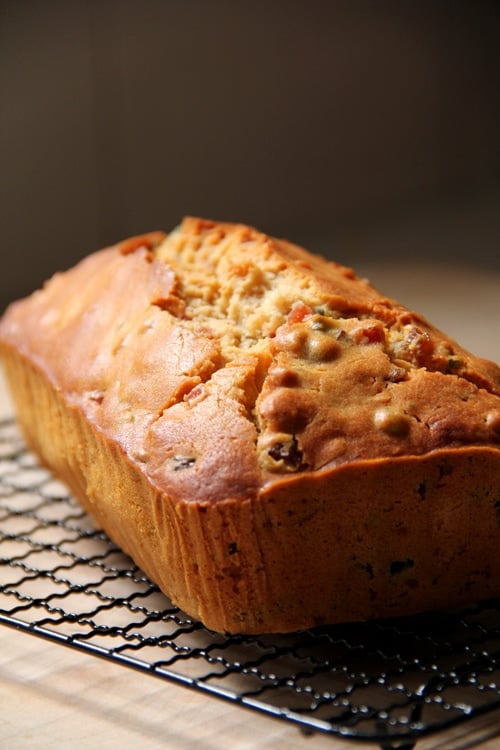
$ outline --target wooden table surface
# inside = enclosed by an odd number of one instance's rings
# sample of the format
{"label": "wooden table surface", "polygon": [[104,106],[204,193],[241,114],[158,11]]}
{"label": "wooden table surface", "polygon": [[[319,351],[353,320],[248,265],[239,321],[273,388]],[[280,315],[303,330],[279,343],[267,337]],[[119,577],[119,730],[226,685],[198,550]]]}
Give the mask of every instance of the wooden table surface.
{"label": "wooden table surface", "polygon": [[[345,750],[377,746],[319,735],[305,737],[295,727],[158,679],[4,626],[0,626],[0,750],[39,749],[58,747],[79,750],[112,749],[171,750],[249,750],[255,748],[266,750]],[[399,268],[392,265],[386,268],[366,266],[363,271],[384,292],[419,310],[479,355],[500,361],[500,276],[484,273],[473,273],[468,269],[454,269],[421,267]],[[500,750],[500,711],[456,728],[419,741],[416,750]],[[11,413],[11,405],[3,383],[0,378],[0,416]]]}

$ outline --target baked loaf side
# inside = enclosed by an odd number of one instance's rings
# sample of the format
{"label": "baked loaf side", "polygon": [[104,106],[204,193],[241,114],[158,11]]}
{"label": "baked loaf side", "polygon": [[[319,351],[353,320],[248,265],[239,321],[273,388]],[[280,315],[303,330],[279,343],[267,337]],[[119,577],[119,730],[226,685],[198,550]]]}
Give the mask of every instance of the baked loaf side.
{"label": "baked loaf side", "polygon": [[31,446],[67,483],[92,516],[178,605],[215,630],[238,632],[288,631],[317,624],[409,613],[500,594],[498,552],[500,540],[500,367],[470,354],[415,313],[379,293],[348,269],[246,227],[187,218],[172,234],[152,233],[95,253],[69,271],[55,276],[40,291],[10,306],[0,323],[0,342],[21,425]]}

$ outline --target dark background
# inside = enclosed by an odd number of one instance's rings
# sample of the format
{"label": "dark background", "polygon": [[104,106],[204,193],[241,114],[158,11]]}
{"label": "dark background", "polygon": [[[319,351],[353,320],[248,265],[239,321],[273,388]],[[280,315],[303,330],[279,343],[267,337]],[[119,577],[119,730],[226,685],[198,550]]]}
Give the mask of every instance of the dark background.
{"label": "dark background", "polygon": [[499,269],[500,226],[498,57],[500,18],[497,3],[478,0],[471,2],[298,1],[108,0],[0,0],[0,100],[1,104],[0,211],[2,238],[1,306],[34,288],[57,269],[68,267],[88,252],[132,234],[174,226],[185,213],[252,224],[269,233],[284,236],[350,265],[402,257]]}

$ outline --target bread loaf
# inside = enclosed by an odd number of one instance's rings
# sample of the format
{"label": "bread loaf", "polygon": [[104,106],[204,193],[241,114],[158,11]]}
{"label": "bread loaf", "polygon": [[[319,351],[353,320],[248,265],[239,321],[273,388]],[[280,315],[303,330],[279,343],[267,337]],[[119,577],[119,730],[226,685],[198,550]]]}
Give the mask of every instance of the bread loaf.
{"label": "bread loaf", "polygon": [[322,624],[408,614],[500,595],[500,367],[472,355],[416,314],[378,292],[348,269],[245,226],[187,218],[171,234],[155,233],[131,239],[88,256],[71,270],[56,275],[30,297],[10,305],[0,322],[0,347],[21,427],[30,446],[68,486],[95,521],[178,606],[213,630],[246,633],[290,631]]}

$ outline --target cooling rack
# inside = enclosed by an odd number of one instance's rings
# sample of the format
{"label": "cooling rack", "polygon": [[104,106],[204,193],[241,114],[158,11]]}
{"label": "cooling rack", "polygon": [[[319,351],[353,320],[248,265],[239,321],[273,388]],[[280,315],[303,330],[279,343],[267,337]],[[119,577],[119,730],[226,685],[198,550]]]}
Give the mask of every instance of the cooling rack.
{"label": "cooling rack", "polygon": [[1,623],[178,684],[291,723],[308,734],[318,732],[377,744],[384,749],[410,750],[420,738],[500,707],[500,600],[472,606],[462,611],[380,622],[320,628],[285,636],[223,636],[213,633],[172,605],[132,562],[102,532],[97,531],[63,485],[52,477],[25,447],[13,419],[0,420],[0,619]]}

